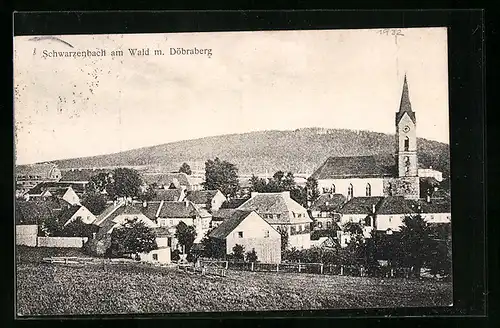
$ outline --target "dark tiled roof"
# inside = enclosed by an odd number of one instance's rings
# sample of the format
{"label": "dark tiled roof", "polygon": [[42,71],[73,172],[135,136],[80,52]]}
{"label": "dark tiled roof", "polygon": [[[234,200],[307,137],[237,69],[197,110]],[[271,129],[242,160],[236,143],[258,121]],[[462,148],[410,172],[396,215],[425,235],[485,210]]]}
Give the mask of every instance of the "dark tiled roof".
{"label": "dark tiled roof", "polygon": [[392,155],[377,155],[373,156],[364,156],[342,157],[329,157],[311,176],[316,179],[329,179],[344,178],[361,177],[365,178],[372,177],[378,177],[393,176],[395,172],[395,161]]}
{"label": "dark tiled roof", "polygon": [[225,238],[253,211],[246,211],[238,210],[234,211],[230,218],[225,220],[216,228],[210,233],[209,237],[221,239]]}
{"label": "dark tiled roof", "polygon": [[57,190],[64,190],[63,194],[69,186],[77,193],[84,193],[85,189],[85,185],[80,183],[58,182],[43,182],[38,184],[27,192],[28,195],[39,195],[43,192],[47,190],[52,194],[57,193]]}
{"label": "dark tiled roof", "polygon": [[81,207],[81,205],[76,205],[66,208],[62,209],[59,213],[59,219],[60,219],[62,223],[66,223]]}
{"label": "dark tiled roof", "polygon": [[[268,222],[273,224],[286,223],[313,222],[312,221],[307,213],[306,209],[284,193],[258,193],[241,205],[238,209],[256,212]],[[304,214],[305,212],[305,216],[298,217],[294,217],[293,213]],[[266,217],[266,214],[272,214],[273,218]],[[277,218],[273,216],[277,214]]]}
{"label": "dark tiled roof", "polygon": [[156,195],[153,200],[154,201],[179,201],[182,193],[183,192],[179,189],[156,189],[155,191]]}
{"label": "dark tiled roof", "polygon": [[182,202],[163,202],[161,207],[160,212],[158,217],[163,218],[192,218],[196,216],[204,217],[208,217],[211,215],[204,210],[195,206],[192,202],[180,201]]}
{"label": "dark tiled roof", "polygon": [[346,199],[345,195],[339,194],[322,194],[311,206],[311,210],[314,211],[327,211],[331,212],[332,211],[336,211],[345,203]]}
{"label": "dark tiled roof", "polygon": [[186,198],[196,204],[206,204],[210,203],[215,196],[219,191],[217,190],[202,190],[198,191],[193,191],[189,192]]}
{"label": "dark tiled roof", "polygon": [[227,200],[221,205],[221,209],[235,209],[237,208],[247,201],[250,198],[234,198]]}
{"label": "dark tiled roof", "polygon": [[156,237],[172,237],[176,234],[175,233],[172,228],[158,227],[153,229],[154,233],[155,233]]}
{"label": "dark tiled roof", "polygon": [[212,220],[217,221],[222,221],[229,218],[237,209],[220,209],[218,210],[213,212],[212,215]]}
{"label": "dark tiled roof", "polygon": [[372,213],[373,205],[377,206],[384,197],[354,197],[343,206],[339,211],[342,214],[364,214],[368,215],[368,214]]}
{"label": "dark tiled roof", "polygon": [[151,173],[149,174],[143,174],[143,178],[146,183],[150,185],[155,183],[159,186],[164,186],[168,187],[173,186],[176,188],[183,186],[190,188],[192,184],[191,183],[187,174],[183,173]]}
{"label": "dark tiled roof", "polygon": [[140,210],[143,214],[151,220],[156,222],[156,214],[161,203],[160,201],[152,201],[146,203],[146,206],[143,205],[145,204],[141,202],[139,203],[134,203],[133,206]]}
{"label": "dark tiled roof", "polygon": [[56,211],[50,202],[42,201],[15,201],[15,218],[16,224],[39,224],[44,219],[57,217]]}
{"label": "dark tiled roof", "polygon": [[402,196],[391,196],[389,197],[385,197],[381,202],[378,207],[376,214],[380,215],[401,214],[408,214],[415,213],[416,209],[413,202],[407,200]]}
{"label": "dark tiled roof", "polygon": [[62,170],[61,173],[62,176],[60,181],[70,181],[72,182],[77,181],[88,182],[94,176],[99,174],[100,173],[108,173],[112,171],[108,169],[70,169],[68,170]]}
{"label": "dark tiled roof", "polygon": [[422,213],[451,213],[451,203],[449,198],[437,199],[432,199],[432,197],[430,203],[426,202],[426,200],[420,200],[419,203],[420,204]]}

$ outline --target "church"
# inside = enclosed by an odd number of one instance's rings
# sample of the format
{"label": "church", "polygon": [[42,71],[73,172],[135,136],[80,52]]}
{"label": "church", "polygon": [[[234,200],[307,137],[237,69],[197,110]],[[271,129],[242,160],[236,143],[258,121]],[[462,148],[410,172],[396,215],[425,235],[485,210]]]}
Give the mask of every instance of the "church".
{"label": "church", "polygon": [[411,106],[407,79],[405,74],[399,110],[395,114],[395,126],[396,132],[395,155],[387,155],[358,156],[344,157],[330,157],[311,175],[317,180],[320,192],[344,195],[348,201],[354,197],[397,196],[402,196],[406,199],[419,199],[420,195],[416,129],[417,125],[416,115]]}

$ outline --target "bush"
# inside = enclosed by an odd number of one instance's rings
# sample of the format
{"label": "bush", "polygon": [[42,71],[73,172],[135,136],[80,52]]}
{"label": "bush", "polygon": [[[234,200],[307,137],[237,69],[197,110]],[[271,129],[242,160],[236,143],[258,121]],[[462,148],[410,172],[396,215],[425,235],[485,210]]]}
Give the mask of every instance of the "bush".
{"label": "bush", "polygon": [[232,248],[233,252],[232,257],[237,260],[243,260],[244,258],[244,247],[241,245],[237,244]]}
{"label": "bush", "polygon": [[251,262],[257,262],[258,258],[257,254],[256,253],[255,249],[252,249],[252,250],[246,253],[246,261]]}

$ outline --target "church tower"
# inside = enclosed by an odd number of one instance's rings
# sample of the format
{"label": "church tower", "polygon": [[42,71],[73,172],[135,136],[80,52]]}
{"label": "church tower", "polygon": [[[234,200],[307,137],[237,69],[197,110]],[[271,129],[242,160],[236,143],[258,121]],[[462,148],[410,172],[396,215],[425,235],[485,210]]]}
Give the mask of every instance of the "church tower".
{"label": "church tower", "polygon": [[417,146],[416,123],[416,117],[415,113],[412,109],[409,94],[407,78],[405,74],[403,85],[402,93],[399,110],[396,114],[395,120],[396,130],[396,158],[398,185],[397,194],[405,196],[407,198],[414,199],[419,198],[419,188],[418,167]]}

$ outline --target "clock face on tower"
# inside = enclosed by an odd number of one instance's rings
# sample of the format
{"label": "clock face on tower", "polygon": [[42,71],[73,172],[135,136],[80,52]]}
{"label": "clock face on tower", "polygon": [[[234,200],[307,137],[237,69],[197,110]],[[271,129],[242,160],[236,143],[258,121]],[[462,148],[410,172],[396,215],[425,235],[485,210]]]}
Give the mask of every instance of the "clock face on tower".
{"label": "clock face on tower", "polygon": [[406,133],[410,131],[410,127],[406,125],[405,127],[404,125],[403,132],[405,132]]}

